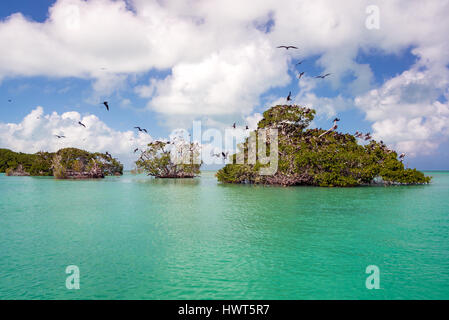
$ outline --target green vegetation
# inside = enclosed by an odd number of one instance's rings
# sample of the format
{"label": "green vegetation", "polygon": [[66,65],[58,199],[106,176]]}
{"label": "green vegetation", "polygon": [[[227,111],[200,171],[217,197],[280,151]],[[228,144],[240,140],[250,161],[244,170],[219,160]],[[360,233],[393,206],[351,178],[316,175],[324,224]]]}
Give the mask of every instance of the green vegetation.
{"label": "green vegetation", "polygon": [[25,173],[32,176],[53,176],[56,178],[99,178],[105,175],[114,175],[123,174],[123,165],[108,154],[98,153],[92,153],[82,150],[74,148],[64,148],[55,153],[41,152],[31,154],[17,153],[7,149],[0,149],[0,171],[12,175],[16,173]]}
{"label": "green vegetation", "polygon": [[198,145],[194,143],[189,143],[180,141],[175,144],[166,142],[156,141],[148,144],[148,149],[142,153],[138,161],[136,161],[137,170],[143,170],[149,175],[159,178],[192,178],[196,176],[200,173],[201,162],[199,159],[200,154]]}
{"label": "green vegetation", "polygon": [[[380,176],[385,184],[418,184],[429,183],[431,179],[415,169],[405,169],[403,163],[397,160],[397,153],[389,149],[383,144],[372,140],[366,145],[358,144],[356,138],[350,134],[344,134],[332,131],[320,137],[327,130],[317,129],[306,129],[315,116],[315,110],[293,105],[278,105],[266,111],[263,119],[259,122],[257,132],[261,129],[278,129],[278,171],[273,175],[261,175],[258,170],[266,165],[262,165],[258,156],[254,165],[248,163],[248,152],[249,138],[244,142],[240,151],[245,159],[245,164],[236,164],[237,155],[232,156],[232,162],[217,172],[217,177],[220,182],[233,183],[271,184],[288,186],[293,185],[336,186],[345,187],[362,185],[371,183]],[[272,146],[269,142],[267,148],[269,153]]]}

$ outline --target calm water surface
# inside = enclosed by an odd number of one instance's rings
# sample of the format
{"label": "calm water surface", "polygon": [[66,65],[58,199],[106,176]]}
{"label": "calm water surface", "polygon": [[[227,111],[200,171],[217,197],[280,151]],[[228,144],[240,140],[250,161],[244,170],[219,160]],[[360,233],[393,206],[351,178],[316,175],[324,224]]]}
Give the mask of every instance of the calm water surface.
{"label": "calm water surface", "polygon": [[[224,185],[218,184],[212,172],[205,172],[201,178],[190,180],[155,180],[142,175],[134,176],[110,177],[100,181],[58,181],[51,178],[13,177],[0,176],[0,299],[421,299],[449,299],[449,172],[427,172],[435,178],[430,186],[394,187],[327,188],[297,187],[290,188]],[[72,291],[65,288],[65,267],[77,264],[81,273],[81,289]],[[367,290],[365,285],[367,265],[376,265],[380,268],[381,290]]]}

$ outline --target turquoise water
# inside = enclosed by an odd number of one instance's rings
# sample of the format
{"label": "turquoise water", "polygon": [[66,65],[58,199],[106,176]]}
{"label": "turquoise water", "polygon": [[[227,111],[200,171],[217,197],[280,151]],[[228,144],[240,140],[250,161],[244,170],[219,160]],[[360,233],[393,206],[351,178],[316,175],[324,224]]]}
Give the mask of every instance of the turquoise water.
{"label": "turquoise water", "polygon": [[[429,172],[434,178],[432,185],[405,187],[368,187],[341,189],[303,187],[283,188],[217,184],[213,173],[207,172],[196,180],[156,180],[143,176],[110,177],[100,181],[58,181],[51,178],[14,177],[0,176],[0,299],[421,299],[449,299],[449,172]],[[368,290],[365,286],[365,267],[376,264],[380,270],[380,290]],[[67,290],[65,269],[69,264],[80,267],[81,290]]]}

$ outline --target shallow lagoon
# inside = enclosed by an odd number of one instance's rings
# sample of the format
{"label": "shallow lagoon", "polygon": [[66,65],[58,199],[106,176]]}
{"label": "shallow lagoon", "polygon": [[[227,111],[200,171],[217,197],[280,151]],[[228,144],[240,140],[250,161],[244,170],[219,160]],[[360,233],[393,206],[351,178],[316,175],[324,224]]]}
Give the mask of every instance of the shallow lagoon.
{"label": "shallow lagoon", "polygon": [[[336,188],[294,187],[290,188],[218,184],[212,172],[204,172],[201,177],[193,180],[159,180],[127,174],[121,177],[109,177],[103,180],[63,181],[46,178],[0,176],[0,299],[309,299],[449,299],[449,172],[426,172],[434,177],[432,184],[427,186]],[[69,265],[78,265],[81,273],[81,290],[67,290],[65,286],[65,268]],[[380,290],[368,290],[365,286],[367,265],[377,265],[380,269]]]}

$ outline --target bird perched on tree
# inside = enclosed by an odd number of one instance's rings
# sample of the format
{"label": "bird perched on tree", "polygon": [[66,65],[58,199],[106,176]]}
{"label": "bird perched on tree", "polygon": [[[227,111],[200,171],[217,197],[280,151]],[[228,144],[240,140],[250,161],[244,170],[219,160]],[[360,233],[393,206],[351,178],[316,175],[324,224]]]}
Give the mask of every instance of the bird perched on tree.
{"label": "bird perched on tree", "polygon": [[299,49],[297,47],[293,46],[288,46],[283,45],[276,47],[279,48],[285,48],[286,50],[293,49]]}

